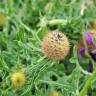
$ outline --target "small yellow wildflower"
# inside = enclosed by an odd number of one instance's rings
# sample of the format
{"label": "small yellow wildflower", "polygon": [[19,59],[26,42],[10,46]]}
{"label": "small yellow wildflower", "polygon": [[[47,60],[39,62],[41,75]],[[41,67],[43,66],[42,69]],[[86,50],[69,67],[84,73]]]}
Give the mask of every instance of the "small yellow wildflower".
{"label": "small yellow wildflower", "polygon": [[4,13],[0,12],[0,27],[3,27],[5,25],[6,17]]}
{"label": "small yellow wildflower", "polygon": [[25,75],[22,71],[17,71],[19,72],[14,72],[11,76],[11,80],[13,85],[16,86],[20,86],[24,85],[25,81],[26,80]]}
{"label": "small yellow wildflower", "polygon": [[59,93],[56,91],[51,91],[53,92],[49,92],[48,96],[59,96]]}

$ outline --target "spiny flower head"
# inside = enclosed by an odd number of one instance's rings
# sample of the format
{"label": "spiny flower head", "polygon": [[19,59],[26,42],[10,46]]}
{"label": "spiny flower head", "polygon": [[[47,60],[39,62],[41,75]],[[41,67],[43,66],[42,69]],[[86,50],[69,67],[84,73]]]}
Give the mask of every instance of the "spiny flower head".
{"label": "spiny flower head", "polygon": [[49,92],[48,96],[59,96],[59,93],[56,91],[51,91],[53,92]]}
{"label": "spiny flower head", "polygon": [[26,80],[25,75],[22,71],[18,71],[14,72],[11,76],[11,79],[12,83],[16,88],[16,86],[20,86],[24,85]]}
{"label": "spiny flower head", "polygon": [[49,32],[44,38],[41,44],[41,47],[44,54],[46,56],[49,58],[59,60],[64,59],[64,57],[66,57],[68,55],[69,51],[69,43],[68,39],[64,34],[60,32],[55,31],[53,32]]}

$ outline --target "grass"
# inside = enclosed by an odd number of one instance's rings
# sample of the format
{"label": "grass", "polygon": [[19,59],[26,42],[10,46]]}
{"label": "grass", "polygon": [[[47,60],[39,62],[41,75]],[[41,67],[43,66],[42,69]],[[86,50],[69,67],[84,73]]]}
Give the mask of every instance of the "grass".
{"label": "grass", "polygon": [[[91,73],[88,72],[81,67],[78,60],[77,51],[77,47],[76,47],[79,39],[81,38],[84,31],[90,28],[90,21],[96,18],[96,4],[95,0],[91,1],[95,3],[86,4],[86,9],[84,10],[84,14],[81,14],[81,5],[83,4],[84,0],[0,0],[0,11],[4,13],[6,17],[6,20],[4,21],[5,25],[1,31],[0,34],[0,96],[47,96],[48,93],[53,90],[60,92],[60,96],[95,96],[96,92],[96,82],[94,82],[96,76],[95,72]],[[40,45],[42,40],[46,33],[53,30],[57,30],[61,31],[68,36],[68,37],[70,41],[70,53],[64,60],[60,61],[54,61],[45,57],[43,53],[42,52],[41,47]],[[22,69],[23,70],[25,75],[26,75],[26,82],[24,86],[15,88],[12,84],[10,77],[12,73],[16,70],[20,70]]]}

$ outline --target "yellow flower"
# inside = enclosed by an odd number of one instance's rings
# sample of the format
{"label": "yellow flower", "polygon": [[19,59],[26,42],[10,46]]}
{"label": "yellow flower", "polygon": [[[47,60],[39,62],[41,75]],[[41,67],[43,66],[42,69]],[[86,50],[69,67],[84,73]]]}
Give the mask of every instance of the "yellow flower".
{"label": "yellow flower", "polygon": [[11,76],[11,80],[13,85],[16,86],[20,86],[24,85],[26,80],[25,75],[22,71],[17,71],[19,72],[14,72]]}
{"label": "yellow flower", "polygon": [[53,92],[49,92],[48,96],[59,96],[59,93],[56,91],[51,91]]}
{"label": "yellow flower", "polygon": [[4,13],[0,12],[0,27],[3,27],[5,25],[6,17]]}

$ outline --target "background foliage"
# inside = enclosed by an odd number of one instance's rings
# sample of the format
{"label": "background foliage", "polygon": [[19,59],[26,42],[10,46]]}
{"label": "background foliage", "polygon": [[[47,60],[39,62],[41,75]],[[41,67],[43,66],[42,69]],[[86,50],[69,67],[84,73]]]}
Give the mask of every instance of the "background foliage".
{"label": "background foliage", "polygon": [[[78,60],[76,47],[72,46],[77,45],[78,41],[81,37],[83,31],[89,28],[90,25],[89,22],[96,17],[96,5],[96,1],[91,1],[95,3],[90,3],[86,4],[86,7],[82,16],[81,11],[81,5],[83,4],[84,0],[0,0],[0,11],[5,13],[6,17],[6,22],[5,20],[6,25],[4,26],[4,30],[0,32],[0,96],[47,96],[48,92],[52,90],[57,90],[60,94],[60,96],[78,96],[80,91],[88,78],[89,74],[80,67],[78,63]],[[54,30],[58,30],[64,32],[68,37],[70,41],[70,54],[64,60],[60,61],[54,61],[47,58],[42,54],[42,51],[40,45],[42,39],[47,32]],[[10,79],[10,75],[14,70],[18,70],[19,69],[23,69],[26,75],[27,80],[26,84],[22,87],[18,88],[14,88],[11,83]],[[89,90],[86,96],[95,96],[96,92],[96,83],[94,83]]]}

